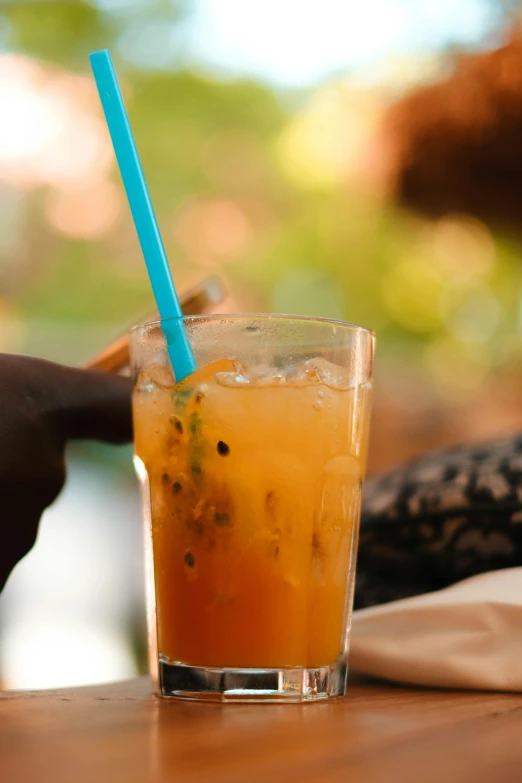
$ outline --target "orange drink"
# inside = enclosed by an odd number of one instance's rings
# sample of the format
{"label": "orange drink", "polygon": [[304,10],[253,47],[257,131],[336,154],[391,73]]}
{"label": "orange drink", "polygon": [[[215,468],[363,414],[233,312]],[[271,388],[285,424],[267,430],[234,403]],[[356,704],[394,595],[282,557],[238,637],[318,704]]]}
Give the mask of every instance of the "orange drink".
{"label": "orange drink", "polygon": [[[186,320],[189,338],[202,358],[195,373],[177,384],[162,353],[151,351],[136,363],[137,379],[133,400],[136,462],[144,483],[154,588],[152,628],[160,669],[160,691],[165,695],[217,695],[221,698],[257,697],[298,700],[344,693],[347,647],[362,483],[364,477],[369,422],[373,336],[364,329],[337,325],[345,340],[338,346],[326,339],[333,329],[330,323],[297,318],[298,332],[324,331],[316,347],[306,345],[306,334],[292,344],[293,354],[282,337],[266,351],[265,321],[259,316],[218,317],[228,325],[233,319],[233,340],[222,339],[223,358],[215,358],[216,350],[197,350],[200,327],[212,344],[212,316]],[[361,339],[367,343],[363,359],[355,357]],[[211,675],[219,670],[221,685],[216,693]],[[290,319],[279,318],[278,328],[284,333]],[[257,318],[259,333],[247,330]],[[254,679],[264,687],[243,687]],[[278,319],[266,317],[272,328]],[[355,339],[347,341],[344,329]]]}

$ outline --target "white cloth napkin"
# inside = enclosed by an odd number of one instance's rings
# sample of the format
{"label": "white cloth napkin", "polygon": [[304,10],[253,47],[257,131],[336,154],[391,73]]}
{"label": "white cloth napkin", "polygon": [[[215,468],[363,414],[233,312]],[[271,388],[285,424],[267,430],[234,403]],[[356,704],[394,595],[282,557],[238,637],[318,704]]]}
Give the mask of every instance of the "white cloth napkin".
{"label": "white cloth napkin", "polygon": [[503,691],[522,691],[522,567],[491,572],[468,579],[443,590],[355,612],[353,616],[350,653],[350,669],[360,673],[403,683],[426,686]]}

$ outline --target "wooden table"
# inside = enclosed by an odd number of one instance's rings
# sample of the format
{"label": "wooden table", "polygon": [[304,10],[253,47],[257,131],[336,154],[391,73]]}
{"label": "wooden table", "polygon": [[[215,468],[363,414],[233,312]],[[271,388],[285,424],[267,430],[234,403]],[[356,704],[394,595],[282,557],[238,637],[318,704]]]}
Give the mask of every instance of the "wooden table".
{"label": "wooden table", "polygon": [[150,685],[146,677],[116,685],[41,692],[7,692],[0,694],[0,779],[1,783],[80,782],[107,783],[155,783],[159,781],[178,783],[271,783],[288,782],[413,783],[520,783],[522,779],[522,695],[439,692],[377,685],[354,685],[345,699],[314,705],[224,705],[161,701],[150,695]]}

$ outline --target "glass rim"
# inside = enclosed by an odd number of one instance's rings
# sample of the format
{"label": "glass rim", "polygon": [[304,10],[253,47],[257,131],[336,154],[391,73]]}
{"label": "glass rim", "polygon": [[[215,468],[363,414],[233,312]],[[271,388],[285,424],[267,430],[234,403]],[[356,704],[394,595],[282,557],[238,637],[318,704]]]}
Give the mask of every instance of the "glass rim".
{"label": "glass rim", "polygon": [[365,333],[371,337],[375,338],[375,331],[369,328],[352,322],[315,316],[274,313],[254,312],[247,312],[243,313],[205,313],[175,317],[167,318],[160,318],[134,325],[130,330],[130,334],[149,327],[160,326],[164,323],[170,323],[175,322],[214,321],[226,319],[247,320],[260,319],[266,321],[274,320],[292,321],[297,323],[302,322],[313,324],[334,326],[341,327],[349,331],[357,331]]}

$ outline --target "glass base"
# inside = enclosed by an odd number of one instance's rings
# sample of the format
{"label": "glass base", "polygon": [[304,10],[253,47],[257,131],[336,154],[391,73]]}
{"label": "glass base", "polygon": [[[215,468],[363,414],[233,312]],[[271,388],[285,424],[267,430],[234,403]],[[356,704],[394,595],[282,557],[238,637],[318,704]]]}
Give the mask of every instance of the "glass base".
{"label": "glass base", "polygon": [[346,660],[339,661],[329,666],[311,669],[298,667],[279,669],[246,669],[195,667],[171,661],[160,656],[159,663],[159,694],[163,697],[225,702],[262,702],[297,703],[318,701],[345,695],[348,669]]}

